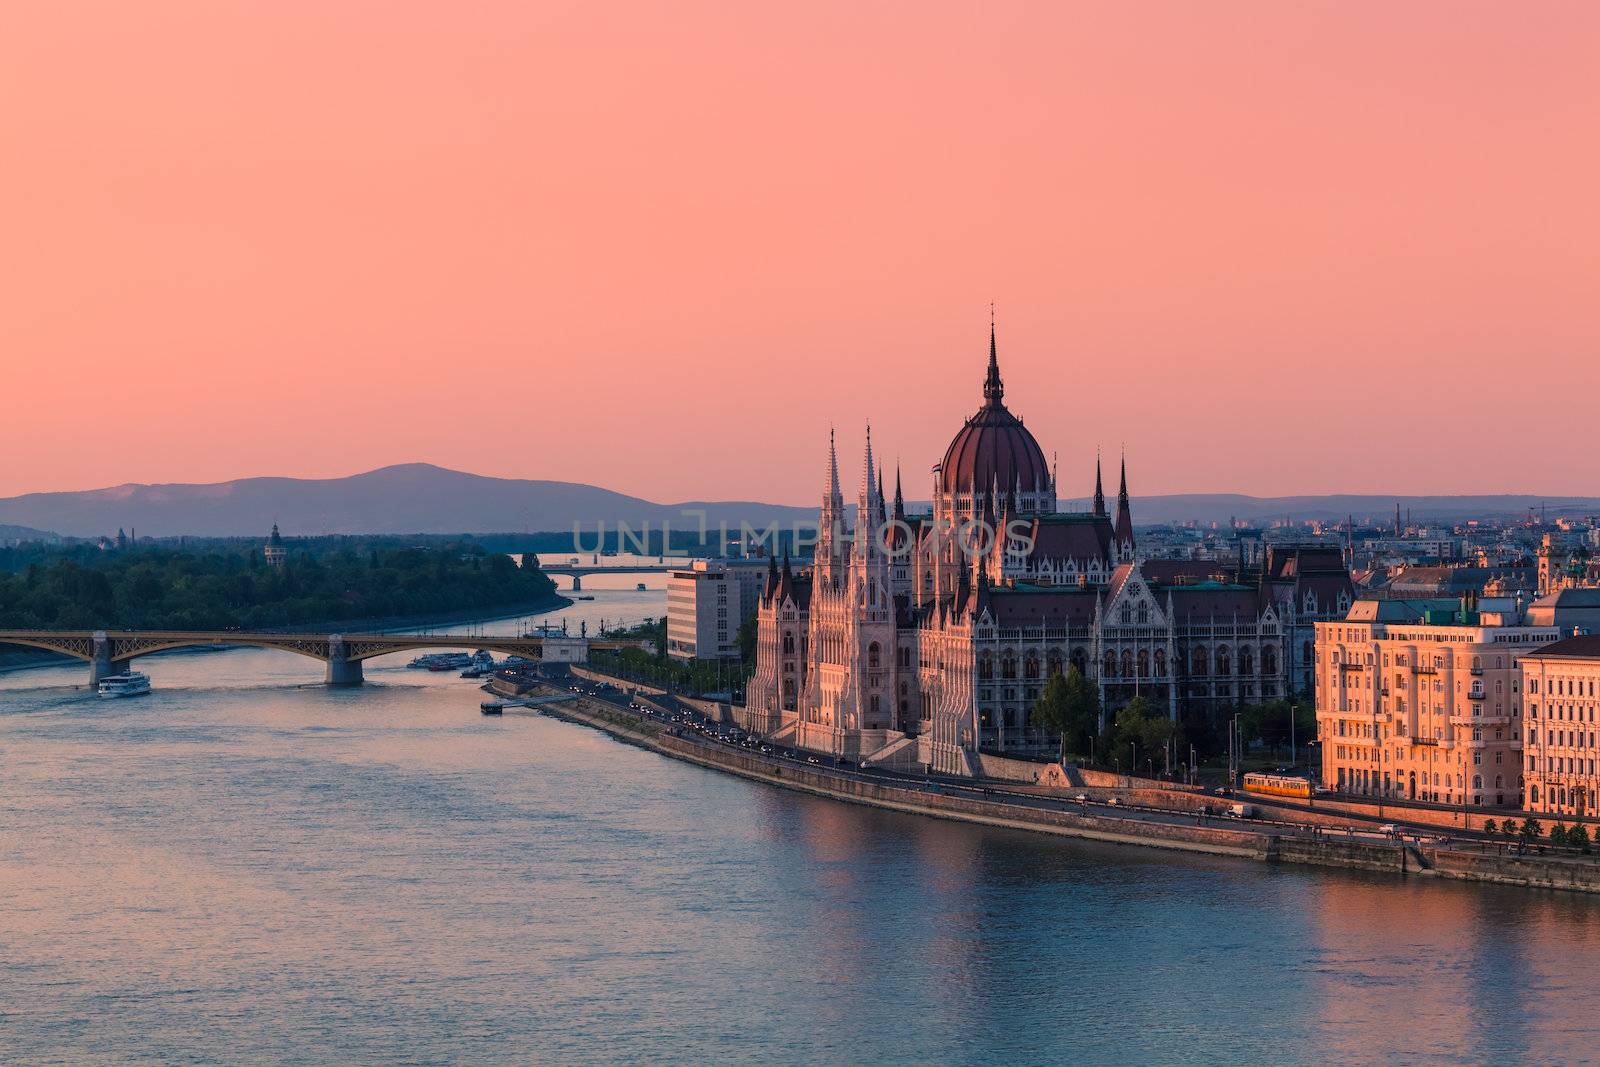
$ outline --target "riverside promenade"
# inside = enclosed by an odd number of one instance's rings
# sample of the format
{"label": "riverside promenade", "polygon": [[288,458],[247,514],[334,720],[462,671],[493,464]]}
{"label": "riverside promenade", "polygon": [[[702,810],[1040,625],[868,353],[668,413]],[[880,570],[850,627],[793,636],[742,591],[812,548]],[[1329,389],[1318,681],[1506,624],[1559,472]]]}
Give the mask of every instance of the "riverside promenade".
{"label": "riverside promenade", "polygon": [[[1096,800],[1078,801],[1076,795],[1016,787],[1016,783],[921,778],[884,771],[829,766],[803,750],[793,757],[730,745],[697,728],[709,721],[688,705],[613,678],[610,691],[585,682],[573,699],[538,709],[544,714],[604,731],[614,737],[676,759],[779,787],[842,801],[932,817],[1123,845],[1222,855],[1269,863],[1289,863],[1600,894],[1600,861],[1533,855],[1500,855],[1444,846],[1423,836],[1436,831],[1424,827],[1408,828],[1408,836],[1396,841],[1373,832],[1350,833],[1321,826],[1259,819],[1235,820],[1123,801],[1114,790],[1096,790]],[[534,696],[567,693],[550,681],[531,686]],[[511,689],[496,681],[487,688],[511,696]]]}

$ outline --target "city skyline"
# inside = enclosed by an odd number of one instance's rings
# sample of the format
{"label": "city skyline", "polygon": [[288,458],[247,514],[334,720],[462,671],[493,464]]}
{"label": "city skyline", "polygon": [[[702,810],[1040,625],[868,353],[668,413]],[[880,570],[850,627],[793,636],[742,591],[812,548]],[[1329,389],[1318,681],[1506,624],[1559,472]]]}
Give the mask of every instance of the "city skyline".
{"label": "city skyline", "polygon": [[[24,404],[0,428],[0,447],[29,459],[0,473],[0,494],[274,475],[329,477],[415,459],[493,475],[581,481],[655,499],[810,500],[810,463],[774,463],[763,441],[814,441],[874,418],[915,483],[937,457],[946,418],[913,419],[883,398],[913,389],[920,410],[956,415],[981,377],[990,301],[997,302],[1001,353],[1029,426],[1067,455],[1126,445],[1142,493],[1596,492],[1580,405],[1596,381],[1600,318],[1592,300],[1600,153],[1569,131],[1592,126],[1597,107],[1588,49],[1600,12],[1576,4],[1543,21],[1489,5],[1413,5],[1379,12],[1320,6],[1167,11],[1159,23],[1119,9],[886,8],[811,7],[802,20],[762,9],[605,12],[508,5],[459,14],[416,7],[269,14],[198,5],[159,17],[106,5],[91,19],[39,8],[15,16],[21,49],[0,66],[0,130],[33,150],[0,180],[13,245],[0,330],[17,395],[47,396],[72,377],[74,419]],[[1540,447],[1475,449],[1470,464],[1448,458],[1473,433],[1512,433],[1516,399],[1539,398]]]}

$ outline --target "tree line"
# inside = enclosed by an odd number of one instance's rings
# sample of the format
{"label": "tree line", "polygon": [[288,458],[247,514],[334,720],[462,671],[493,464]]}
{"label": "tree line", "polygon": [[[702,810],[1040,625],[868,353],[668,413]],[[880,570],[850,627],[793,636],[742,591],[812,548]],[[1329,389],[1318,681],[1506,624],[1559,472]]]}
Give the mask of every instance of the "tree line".
{"label": "tree line", "polygon": [[1247,746],[1264,746],[1270,753],[1288,746],[1291,738],[1301,747],[1315,738],[1315,711],[1310,702],[1282,700],[1242,706],[1214,719],[1199,715],[1173,720],[1162,707],[1142,696],[1136,696],[1108,718],[1102,731],[1099,689],[1074,665],[1064,674],[1053,674],[1032,709],[1030,724],[1058,734],[1062,760],[1071,756],[1103,766],[1120,766],[1132,772],[1137,767],[1165,771],[1165,756],[1170,747],[1173,766],[1188,763],[1191,745],[1200,761],[1219,757],[1227,751],[1226,734],[1230,720],[1237,714],[1240,740]]}
{"label": "tree line", "polygon": [[115,552],[68,551],[27,561],[19,570],[0,574],[0,628],[95,629],[269,629],[301,624],[442,614],[471,609],[531,605],[556,599],[555,584],[529,556],[524,567],[503,554],[489,553],[476,544],[464,542],[442,545],[356,548],[348,545],[321,553],[293,549],[281,567],[268,566],[258,548],[194,550],[146,546]]}

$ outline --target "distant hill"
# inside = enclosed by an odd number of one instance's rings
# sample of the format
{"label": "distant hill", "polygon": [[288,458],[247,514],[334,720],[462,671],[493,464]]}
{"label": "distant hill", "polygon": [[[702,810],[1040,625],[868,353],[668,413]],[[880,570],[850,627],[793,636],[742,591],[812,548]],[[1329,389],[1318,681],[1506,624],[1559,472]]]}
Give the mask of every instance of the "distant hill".
{"label": "distant hill", "polygon": [[750,502],[690,502],[661,504],[579,483],[485,477],[419,463],[392,466],[357,475],[335,479],[251,478],[213,484],[131,484],[89,491],[31,494],[0,500],[0,521],[44,526],[70,536],[89,537],[124,529],[145,536],[262,536],[276,521],[287,535],[565,531],[579,521],[587,528],[623,521],[638,529],[648,520],[657,530],[665,520],[676,530],[697,529],[699,518],[683,512],[704,510],[713,528],[719,521],[765,523],[814,519],[816,510]]}
{"label": "distant hill", "polygon": [[0,545],[16,541],[54,541],[59,540],[59,535],[51,532],[18,525],[0,524]]}
{"label": "distant hill", "polygon": [[[597,523],[670,524],[676,531],[696,528],[701,510],[709,524],[749,522],[755,525],[814,521],[816,509],[745,501],[658,503],[581,483],[484,477],[419,463],[393,466],[349,477],[329,479],[253,478],[214,484],[127,485],[91,491],[31,494],[0,500],[0,524],[17,524],[26,534],[8,534],[12,526],[0,525],[0,537],[50,537],[44,530],[86,538],[125,529],[143,536],[244,536],[264,534],[275,521],[290,535],[530,532],[571,530],[575,521],[592,530]],[[1502,495],[1401,497],[1372,495],[1305,496],[1264,498],[1235,494],[1183,494],[1133,498],[1134,518],[1142,526],[1188,521],[1343,519],[1346,515],[1389,522],[1397,501],[1417,520],[1517,517],[1547,505],[1551,514],[1600,514],[1600,497],[1552,498]],[[1062,500],[1063,509],[1087,508],[1087,500]]]}

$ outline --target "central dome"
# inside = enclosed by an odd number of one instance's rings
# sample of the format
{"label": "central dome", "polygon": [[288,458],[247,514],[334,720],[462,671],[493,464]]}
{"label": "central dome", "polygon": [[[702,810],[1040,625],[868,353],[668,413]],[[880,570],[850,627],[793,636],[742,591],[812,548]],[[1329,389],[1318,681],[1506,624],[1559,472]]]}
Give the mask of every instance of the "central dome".
{"label": "central dome", "polygon": [[1003,404],[1003,386],[999,374],[994,333],[992,328],[988,370],[984,388],[984,406],[968,420],[952,441],[941,464],[940,481],[944,494],[985,493],[997,485],[1002,493],[1020,487],[1022,492],[1031,493],[1048,490],[1050,477],[1049,467],[1041,448],[1031,433]]}

